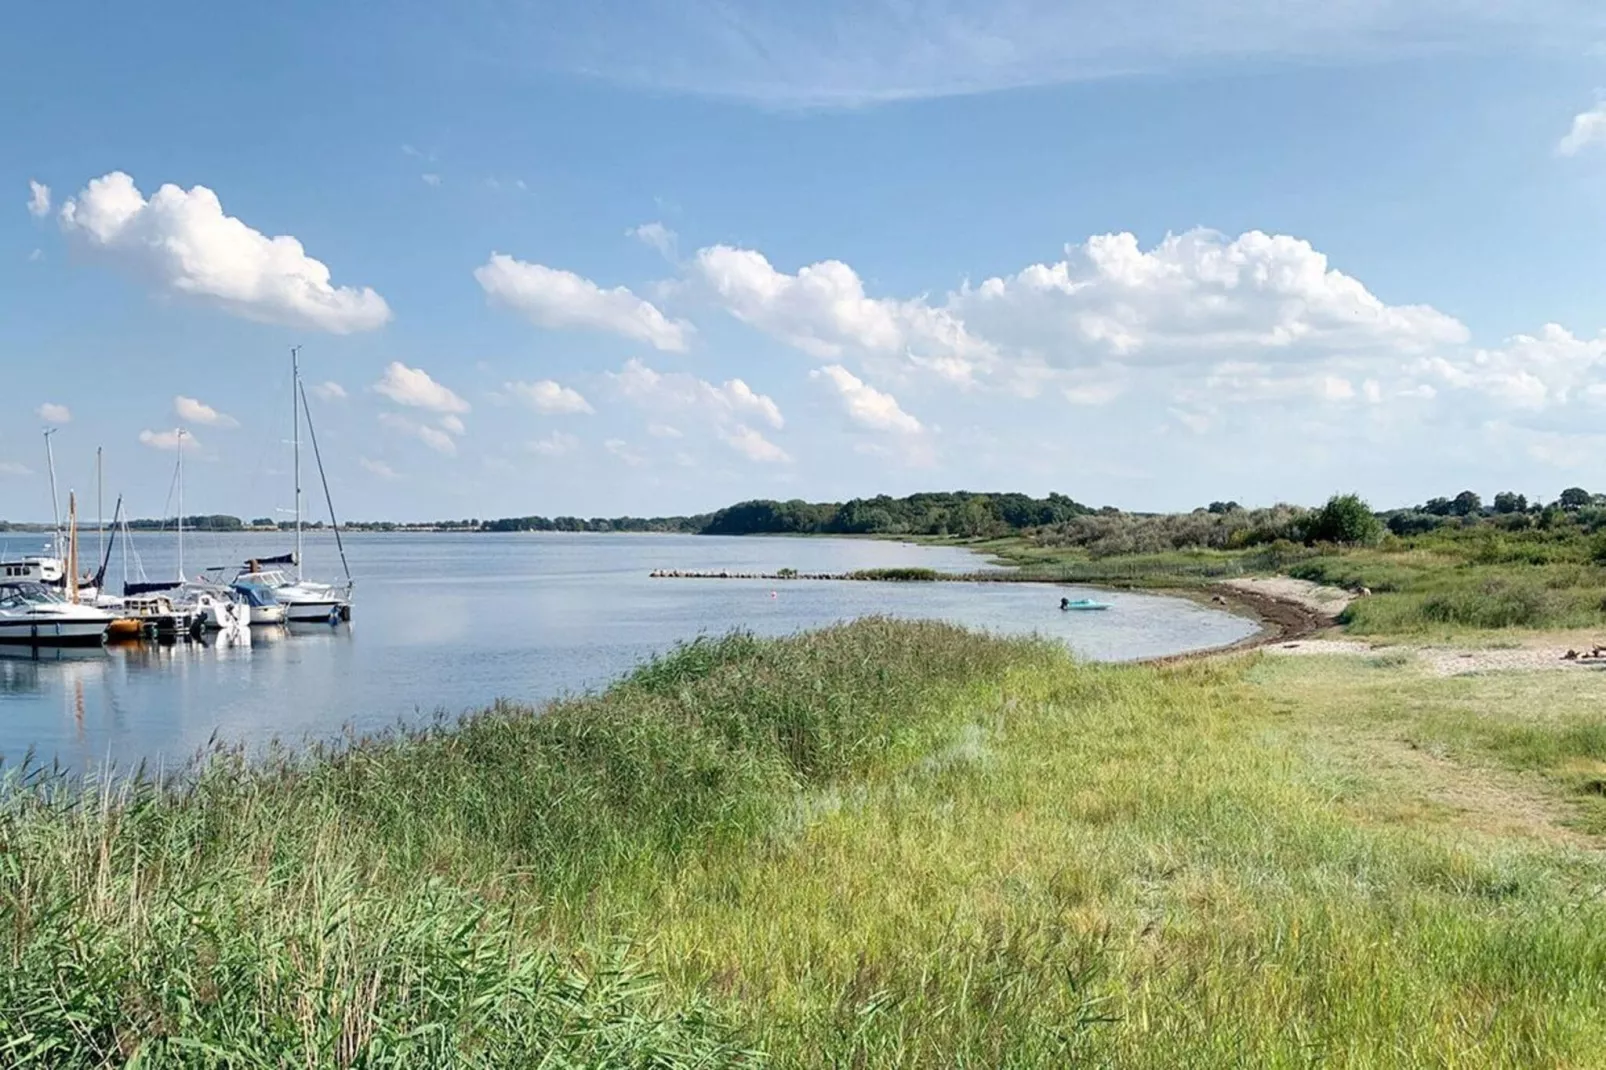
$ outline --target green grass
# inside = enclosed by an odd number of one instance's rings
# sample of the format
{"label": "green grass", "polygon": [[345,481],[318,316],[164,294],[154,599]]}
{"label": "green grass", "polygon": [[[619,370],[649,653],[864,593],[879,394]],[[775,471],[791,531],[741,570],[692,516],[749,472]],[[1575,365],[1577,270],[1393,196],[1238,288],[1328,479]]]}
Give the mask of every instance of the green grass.
{"label": "green grass", "polygon": [[[602,696],[560,703],[539,716],[505,706],[458,724],[252,768],[225,756],[182,791],[135,785],[78,795],[49,778],[10,792],[0,813],[0,1064],[43,1066],[511,1066],[1437,1066],[1598,1065],[1606,1041],[1606,865],[1576,842],[1595,826],[1579,762],[1596,761],[1606,675],[1566,674],[1574,697],[1558,711],[1559,685],[1457,680],[1449,690],[1423,684],[1409,659],[1238,659],[1172,669],[1078,665],[1048,645],[983,638],[941,626],[869,621],[789,640],[704,640],[647,666]],[[1516,830],[1495,819],[1533,811]]]}

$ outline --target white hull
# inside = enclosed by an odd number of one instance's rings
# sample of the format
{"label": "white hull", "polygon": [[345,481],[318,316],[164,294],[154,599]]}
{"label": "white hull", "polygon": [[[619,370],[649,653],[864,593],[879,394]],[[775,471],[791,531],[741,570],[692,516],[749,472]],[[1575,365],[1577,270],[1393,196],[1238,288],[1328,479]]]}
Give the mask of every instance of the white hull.
{"label": "white hull", "polygon": [[37,618],[0,618],[0,642],[40,646],[55,645],[97,645],[103,641],[109,624],[109,619],[67,619],[51,616],[42,616]]}
{"label": "white hull", "polygon": [[282,624],[287,618],[287,608],[283,603],[265,606],[249,606],[249,623],[253,626],[264,626]]}
{"label": "white hull", "polygon": [[341,599],[313,599],[288,602],[283,607],[286,612],[284,620],[295,623],[325,622],[338,617],[343,603]]}

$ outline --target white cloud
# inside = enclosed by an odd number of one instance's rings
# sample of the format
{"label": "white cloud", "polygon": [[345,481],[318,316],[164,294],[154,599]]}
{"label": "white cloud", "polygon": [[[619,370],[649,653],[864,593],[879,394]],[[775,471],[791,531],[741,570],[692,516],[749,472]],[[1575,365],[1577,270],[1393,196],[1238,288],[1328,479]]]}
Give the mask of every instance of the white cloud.
{"label": "white cloud", "polygon": [[648,434],[656,438],[675,439],[683,437],[682,432],[673,426],[658,422],[650,422],[647,427]]}
{"label": "white cloud", "polygon": [[366,471],[384,480],[393,481],[399,479],[401,475],[383,461],[360,456],[359,464]]}
{"label": "white cloud", "polygon": [[0,461],[0,476],[27,476],[32,474],[31,470],[25,465],[18,462],[4,461]]}
{"label": "white cloud", "polygon": [[188,423],[229,428],[238,427],[238,421],[231,417],[194,398],[180,395],[174,398],[174,410],[181,420]]}
{"label": "white cloud", "polygon": [[409,367],[399,362],[392,362],[387,366],[384,377],[371,388],[399,404],[426,409],[438,413],[467,413],[472,406],[448,388],[434,380],[422,369]]}
{"label": "white cloud", "polygon": [[1590,109],[1575,116],[1569,131],[1556,146],[1557,154],[1564,156],[1573,156],[1590,146],[1606,141],[1606,100],[1603,100]]}
{"label": "white cloud", "polygon": [[537,411],[546,414],[590,414],[595,411],[591,404],[576,390],[563,386],[552,380],[543,380],[534,382],[509,382],[504,384],[504,389]]}
{"label": "white cloud", "polygon": [[181,446],[185,452],[192,452],[200,447],[200,442],[190,432],[177,430],[155,431],[147,429],[140,432],[137,438],[141,443],[151,448],[168,451],[177,451]]}
{"label": "white cloud", "polygon": [[64,424],[71,421],[72,415],[68,406],[57,403],[47,402],[38,406],[35,412],[38,418],[50,424]]}
{"label": "white cloud", "polygon": [[314,395],[325,401],[345,400],[348,396],[347,392],[340,383],[332,381],[324,381],[315,385],[311,388]]}
{"label": "white cloud", "polygon": [[650,344],[661,350],[684,351],[694,328],[685,321],[669,321],[657,307],[622,286],[608,289],[572,272],[523,261],[495,252],[486,263],[475,270],[475,277],[492,302],[521,313],[543,328],[579,328],[605,331]]}
{"label": "white cloud", "polygon": [[30,195],[27,204],[29,213],[36,218],[42,218],[49,214],[52,201],[50,186],[30,179],[29,184]]}
{"label": "white cloud", "polygon": [[603,441],[604,448],[612,455],[618,458],[626,464],[635,467],[644,463],[644,458],[630,448],[629,444],[621,439],[613,438]]}
{"label": "white cloud", "polygon": [[1230,240],[1218,233],[1201,229],[1169,237],[1145,252],[1130,233],[1095,236],[1054,264],[1034,264],[1011,276],[991,278],[951,296],[947,307],[972,330],[994,343],[1053,367],[1085,367],[1109,362],[1167,364],[1222,360],[1303,361],[1334,355],[1423,353],[1441,345],[1465,342],[1469,332],[1459,322],[1427,306],[1388,306],[1357,280],[1330,267],[1325,256],[1301,239],[1252,231]]}
{"label": "white cloud", "polygon": [[461,418],[453,414],[447,414],[440,417],[437,421],[438,425],[454,435],[462,435],[466,433],[466,427]]}
{"label": "white cloud", "polygon": [[921,298],[907,301],[869,297],[857,272],[841,261],[829,260],[802,267],[795,276],[776,270],[765,256],[755,251],[718,245],[699,250],[691,269],[719,303],[735,317],[814,356],[826,359],[836,359],[849,347],[875,354],[905,355],[951,379],[968,381],[976,363],[991,360],[991,348],[968,332],[964,324],[945,309],[933,307]]}
{"label": "white cloud", "polygon": [[623,396],[645,409],[657,411],[690,411],[720,420],[733,420],[755,415],[776,429],[784,426],[784,419],[778,405],[768,396],[756,393],[742,379],[731,379],[718,386],[686,373],[659,373],[632,358],[619,373],[607,374]]}
{"label": "white cloud", "polygon": [[528,443],[527,448],[532,452],[549,457],[561,456],[576,451],[580,446],[580,440],[574,435],[559,431],[554,431],[546,436]]}
{"label": "white cloud", "polygon": [[448,432],[427,424],[422,424],[397,413],[383,412],[377,417],[382,425],[418,439],[431,449],[446,455],[455,455],[457,451],[457,444]]}
{"label": "white cloud", "polygon": [[420,177],[425,184],[434,187],[440,187],[442,180],[440,175],[436,173],[423,173]]}
{"label": "white cloud", "polygon": [[1502,348],[1453,351],[1423,359],[1416,368],[1421,377],[1445,387],[1481,395],[1485,404],[1497,408],[1535,411],[1568,404],[1606,374],[1606,333],[1593,339],[1579,339],[1560,325],[1548,324],[1536,335],[1514,335]]}
{"label": "white cloud", "polygon": [[29,254],[27,258],[28,262],[39,262],[43,257],[43,250],[40,248],[34,248]]}
{"label": "white cloud", "polygon": [[147,201],[126,173],[113,172],[91,181],[77,197],[66,201],[60,213],[62,227],[70,236],[148,279],[158,288],[205,301],[247,319],[342,334],[379,328],[392,316],[384,299],[370,288],[333,287],[327,266],[306,254],[300,242],[292,236],[268,237],[236,218],[225,215],[216,193],[200,185],[186,191],[173,184],[162,185]]}
{"label": "white cloud", "polygon": [[920,422],[901,408],[894,396],[871,387],[840,365],[829,365],[810,372],[810,378],[827,383],[831,386],[843,403],[849,418],[855,423],[868,429],[906,434],[918,434],[922,429]]}
{"label": "white cloud", "polygon": [[650,222],[627,230],[625,235],[633,237],[657,251],[666,259],[673,261],[677,255],[677,234],[660,222]]}
{"label": "white cloud", "polygon": [[753,461],[763,463],[786,463],[791,461],[791,457],[781,448],[767,440],[761,433],[744,425],[738,425],[729,430],[721,429],[718,436],[734,450]]}

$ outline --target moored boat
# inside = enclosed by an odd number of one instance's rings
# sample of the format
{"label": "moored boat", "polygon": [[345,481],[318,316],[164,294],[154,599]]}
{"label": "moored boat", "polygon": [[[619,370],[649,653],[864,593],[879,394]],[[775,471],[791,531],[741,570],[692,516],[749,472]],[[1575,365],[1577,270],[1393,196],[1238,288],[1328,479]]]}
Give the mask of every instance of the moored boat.
{"label": "moored boat", "polygon": [[0,580],[0,642],[38,646],[69,645],[99,645],[103,643],[113,618],[111,614],[96,607],[68,602],[45,585],[29,581]]}

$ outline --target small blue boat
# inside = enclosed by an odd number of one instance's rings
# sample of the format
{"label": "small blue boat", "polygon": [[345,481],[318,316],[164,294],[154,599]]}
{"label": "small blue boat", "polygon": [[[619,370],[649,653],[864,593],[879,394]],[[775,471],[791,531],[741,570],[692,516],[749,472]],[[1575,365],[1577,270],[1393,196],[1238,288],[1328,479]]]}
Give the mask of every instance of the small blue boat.
{"label": "small blue boat", "polygon": [[1062,598],[1060,608],[1067,611],[1072,610],[1081,610],[1085,611],[1096,610],[1106,610],[1111,608],[1111,604],[1085,598],[1072,600],[1067,598]]}

